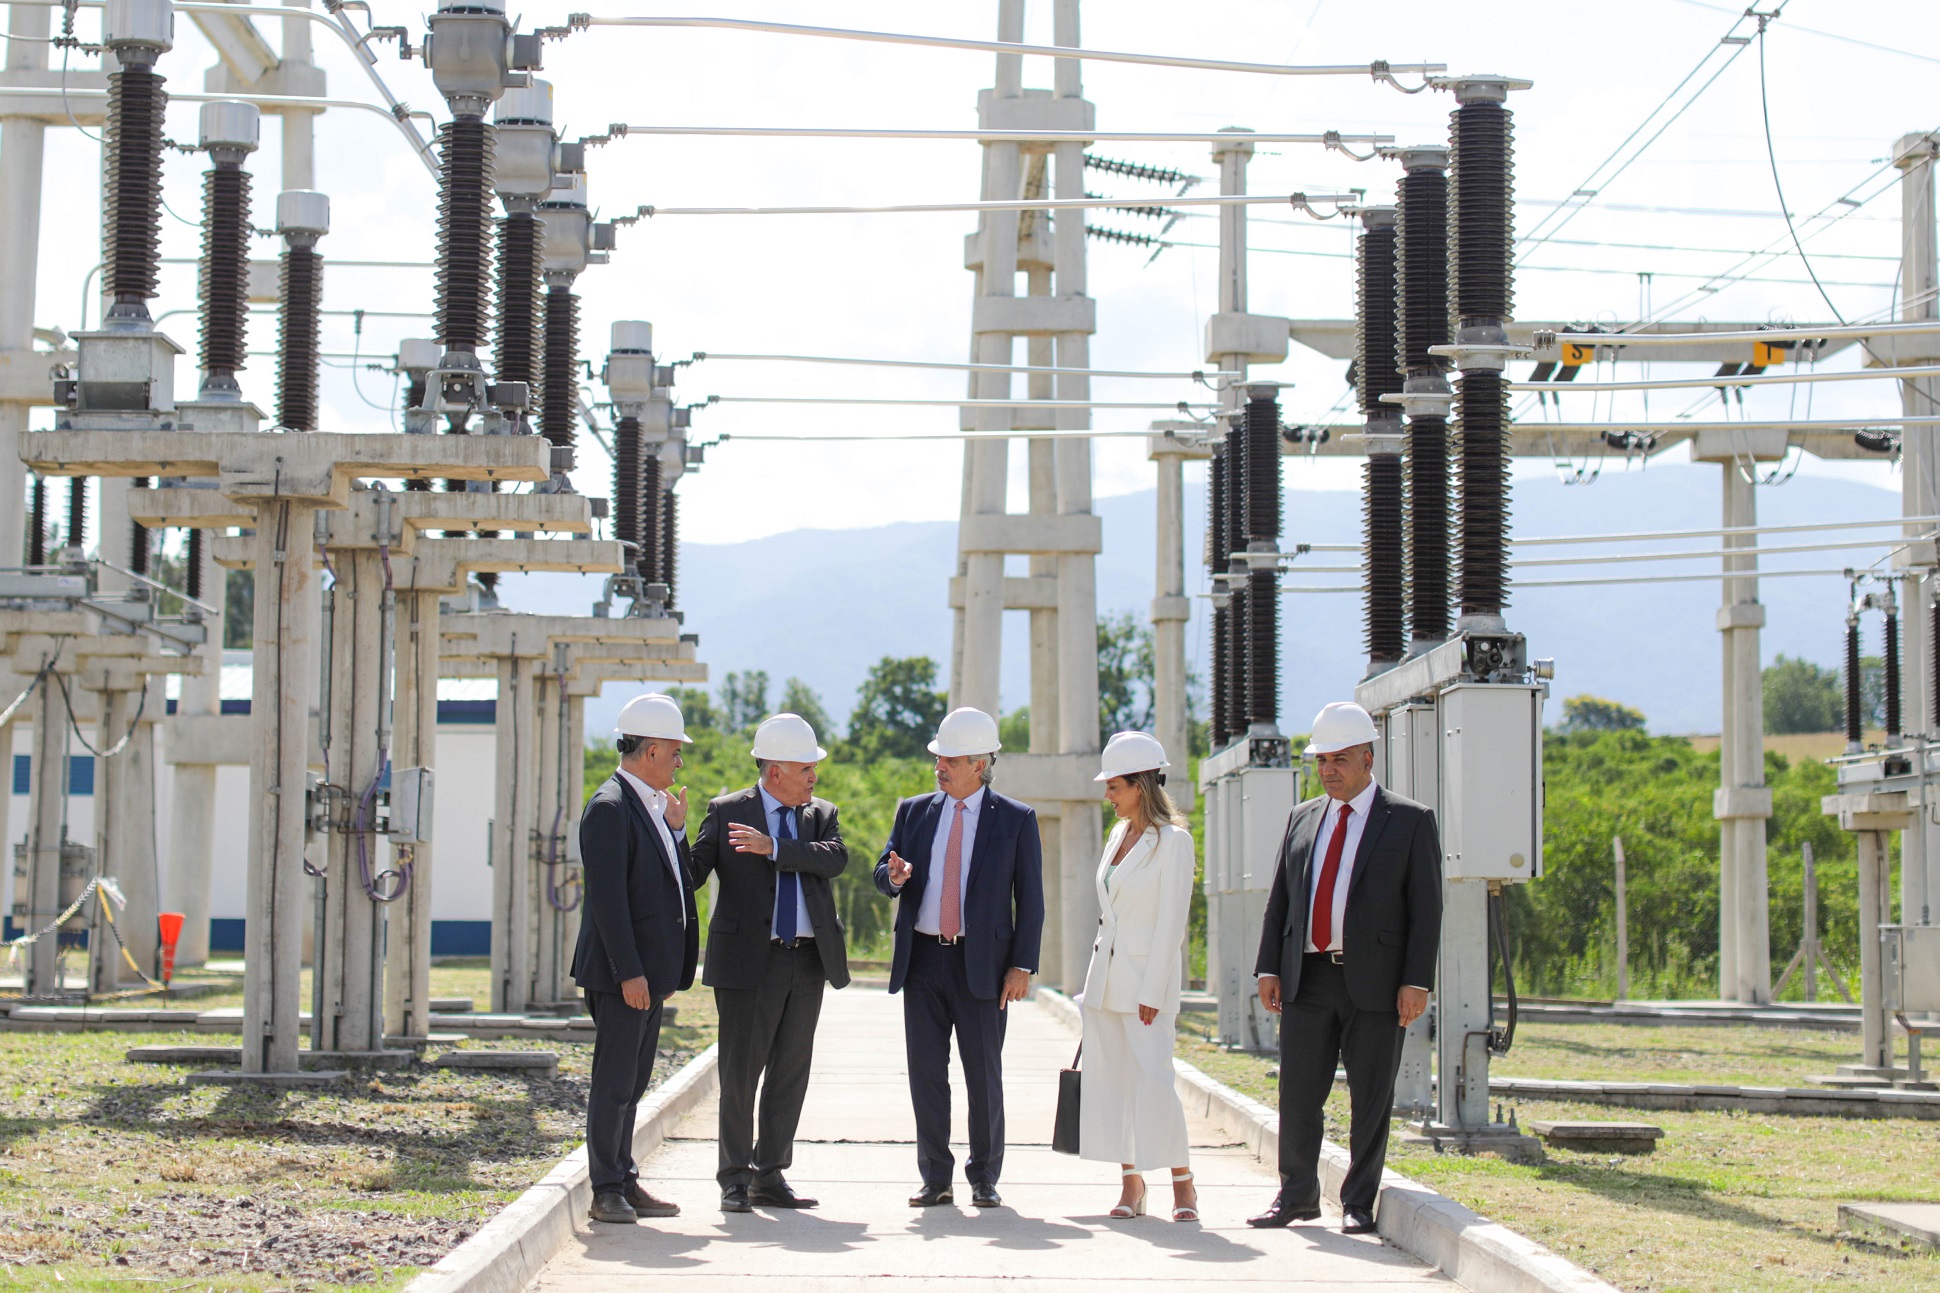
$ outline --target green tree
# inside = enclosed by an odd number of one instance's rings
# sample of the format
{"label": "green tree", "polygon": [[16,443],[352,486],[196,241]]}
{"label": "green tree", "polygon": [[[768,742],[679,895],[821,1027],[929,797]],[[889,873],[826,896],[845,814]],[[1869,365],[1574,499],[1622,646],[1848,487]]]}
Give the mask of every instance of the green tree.
{"label": "green tree", "polygon": [[1646,717],[1641,711],[1618,702],[1588,695],[1580,695],[1564,700],[1564,721],[1561,730],[1568,733],[1614,731],[1642,731],[1646,724]]}
{"label": "green tree", "polygon": [[751,730],[769,715],[767,699],[769,676],[764,670],[749,670],[741,673],[729,672],[720,684],[719,701],[723,725],[729,731],[743,732]]}
{"label": "green tree", "polygon": [[1096,640],[1098,659],[1100,744],[1117,731],[1150,730],[1154,721],[1153,679],[1155,670],[1153,637],[1150,627],[1128,612],[1098,617]]}
{"label": "green tree", "polygon": [[681,708],[685,728],[691,732],[697,730],[716,730],[723,727],[723,717],[711,698],[704,689],[687,687],[668,687],[665,693]]}
{"label": "green tree", "polygon": [[804,681],[796,677],[791,677],[785,682],[778,712],[794,713],[807,721],[814,729],[819,739],[825,744],[838,738],[834,723],[818,694]]}
{"label": "green tree", "polygon": [[848,727],[848,741],[855,758],[923,758],[926,745],[947,709],[947,696],[935,689],[937,666],[929,657],[884,657],[872,666],[860,690]]}
{"label": "green tree", "polygon": [[1761,672],[1766,731],[1776,734],[1832,732],[1842,729],[1844,718],[1844,691],[1839,671],[1824,668],[1804,659],[1781,655]]}
{"label": "green tree", "polygon": [[1028,751],[1031,738],[1031,717],[1029,707],[1024,705],[1001,717],[999,724],[1000,741],[1006,751]]}

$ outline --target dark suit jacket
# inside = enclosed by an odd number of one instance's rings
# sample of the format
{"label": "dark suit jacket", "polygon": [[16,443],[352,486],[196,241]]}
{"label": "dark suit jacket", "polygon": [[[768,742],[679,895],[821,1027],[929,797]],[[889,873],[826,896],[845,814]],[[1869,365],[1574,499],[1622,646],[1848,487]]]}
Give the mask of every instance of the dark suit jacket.
{"label": "dark suit jacket", "polygon": [[[985,787],[982,795],[963,910],[966,974],[972,995],[986,1000],[998,997],[1006,970],[1016,968],[1037,972],[1044,914],[1040,836],[1034,809]],[[891,834],[874,872],[876,886],[885,896],[899,896],[888,880],[888,854],[893,850],[912,866],[912,874],[900,892],[889,992],[901,991],[908,969],[918,907],[926,884],[942,878],[943,858],[931,856],[938,824],[948,797],[940,791],[904,799],[898,805]]]}
{"label": "dark suit jacket", "polygon": [[[698,957],[697,914],[691,877],[677,887],[660,837],[639,797],[617,772],[592,795],[583,812],[580,827],[585,893],[580,932],[572,966],[573,979],[585,990],[618,993],[624,980],[644,976],[656,1002],[692,985]],[[688,877],[688,848],[683,836],[675,833],[676,863]]]}
{"label": "dark suit jacket", "polygon": [[843,927],[837,916],[831,882],[847,868],[848,853],[838,827],[836,806],[817,797],[796,812],[797,839],[779,840],[775,860],[735,851],[728,837],[728,825],[739,823],[769,834],[773,833],[757,786],[712,800],[690,856],[696,884],[705,884],[711,873],[720,875],[720,887],[711,911],[703,984],[732,990],[758,987],[771,950],[772,928],[779,872],[796,872],[811,926],[816,945],[827,981],[838,989],[849,983]]}
{"label": "dark suit jacket", "polygon": [[[1364,827],[1349,885],[1342,931],[1343,969],[1350,998],[1359,1010],[1394,1012],[1402,985],[1432,988],[1438,957],[1442,886],[1437,824],[1432,809],[1377,787]],[[1310,869],[1322,817],[1333,801],[1324,795],[1298,805],[1290,816],[1277,860],[1275,877],[1265,914],[1255,973],[1280,977],[1282,998],[1291,1001],[1299,985],[1311,903]]]}

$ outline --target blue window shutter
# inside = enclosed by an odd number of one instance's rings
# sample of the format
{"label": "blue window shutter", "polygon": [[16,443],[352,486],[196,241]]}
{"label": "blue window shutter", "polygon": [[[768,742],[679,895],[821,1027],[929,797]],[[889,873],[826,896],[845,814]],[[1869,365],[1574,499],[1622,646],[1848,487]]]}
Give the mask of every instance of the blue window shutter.
{"label": "blue window shutter", "polygon": [[17,754],[13,756],[12,777],[12,793],[16,795],[28,795],[31,791],[31,755]]}
{"label": "blue window shutter", "polygon": [[93,796],[95,787],[95,761],[92,756],[82,755],[71,755],[69,766],[69,791],[72,796]]}

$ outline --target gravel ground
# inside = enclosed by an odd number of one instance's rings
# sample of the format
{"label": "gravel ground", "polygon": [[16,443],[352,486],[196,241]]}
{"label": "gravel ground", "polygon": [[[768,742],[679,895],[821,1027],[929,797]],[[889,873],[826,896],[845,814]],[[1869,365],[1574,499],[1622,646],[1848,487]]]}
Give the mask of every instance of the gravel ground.
{"label": "gravel ground", "polygon": [[[581,1142],[591,1046],[561,1044],[558,1077],[504,1076],[415,1065],[326,1089],[287,1092],[183,1085],[184,1068],[125,1063],[129,1045],[208,1042],[203,1036],[92,1034],[9,1034],[0,1040],[0,1287],[123,1288],[150,1282],[171,1290],[393,1288],[455,1246]],[[681,1021],[663,1034],[657,1083],[713,1040],[711,993],[680,997]],[[508,1041],[467,1044],[494,1049],[547,1049],[545,1043]]]}

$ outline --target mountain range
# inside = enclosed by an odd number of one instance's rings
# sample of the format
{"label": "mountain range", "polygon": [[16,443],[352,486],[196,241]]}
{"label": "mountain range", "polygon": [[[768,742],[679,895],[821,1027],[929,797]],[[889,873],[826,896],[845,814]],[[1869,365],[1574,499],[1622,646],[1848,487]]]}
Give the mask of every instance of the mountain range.
{"label": "mountain range", "polygon": [[[838,722],[846,717],[869,666],[883,656],[927,655],[938,663],[939,686],[947,681],[951,624],[946,581],[955,569],[955,523],[926,521],[869,528],[801,530],[738,543],[682,546],[677,601],[716,683],[729,671],[766,670],[775,696],[785,678],[799,677],[814,687]],[[1549,721],[1557,720],[1560,698],[1588,693],[1642,709],[1653,732],[1699,733],[1719,730],[1720,651],[1715,619],[1720,593],[1716,579],[1676,579],[1719,569],[1714,558],[1682,561],[1618,561],[1566,569],[1523,568],[1517,579],[1628,578],[1642,581],[1569,588],[1512,587],[1508,624],[1529,638],[1531,654],[1556,660]],[[1711,530],[1721,522],[1719,466],[1662,464],[1573,486],[1535,475],[1516,480],[1512,502],[1514,533],[1521,537]],[[1285,729],[1300,733],[1323,703],[1348,695],[1364,671],[1360,598],[1345,594],[1287,594],[1282,600],[1282,718]],[[1783,653],[1836,668],[1842,654],[1847,583],[1836,576],[1764,579],[1760,587],[1768,618],[1761,645],[1766,663]],[[1145,615],[1154,588],[1155,491],[1099,499],[1105,542],[1096,573],[1100,612]],[[1898,492],[1839,478],[1803,475],[1757,490],[1761,525],[1796,525],[1892,517],[1901,511]],[[1354,492],[1289,490],[1283,545],[1359,543],[1362,502]],[[598,594],[596,578],[535,574],[504,579],[501,599],[512,609],[582,614]],[[1007,712],[1028,699],[1028,613],[1009,612],[1005,624],[1002,701]],[[1580,548],[1524,548],[1524,556],[1625,556],[1653,551],[1716,552],[1719,538],[1615,542]],[[1204,592],[1205,487],[1187,476],[1187,589]],[[1765,558],[1766,568],[1832,571],[1872,561],[1886,549],[1830,548]],[[1313,554],[1297,563],[1285,581],[1296,586],[1359,582],[1351,575],[1300,575],[1301,566],[1356,566],[1355,554]],[[1767,546],[1799,547],[1883,536],[1876,530],[1765,536]],[[1203,678],[1208,646],[1205,599],[1196,597],[1189,633],[1189,665]],[[588,733],[605,732],[630,690],[614,684],[588,711]],[[1876,619],[1867,625],[1869,653],[1878,651]]]}

